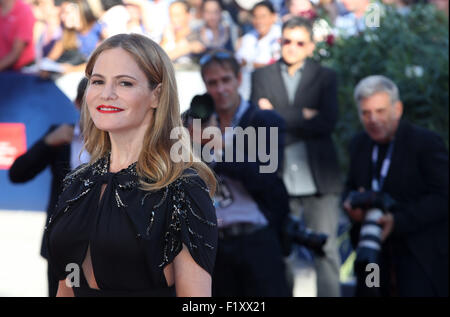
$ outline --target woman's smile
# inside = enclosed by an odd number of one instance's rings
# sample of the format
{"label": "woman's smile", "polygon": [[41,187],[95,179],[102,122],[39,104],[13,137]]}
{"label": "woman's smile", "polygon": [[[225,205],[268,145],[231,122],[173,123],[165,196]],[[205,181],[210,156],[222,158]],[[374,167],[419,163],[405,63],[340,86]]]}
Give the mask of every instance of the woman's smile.
{"label": "woman's smile", "polygon": [[116,113],[124,111],[124,109],[113,106],[107,105],[99,105],[96,109],[101,113],[111,114],[112,113]]}

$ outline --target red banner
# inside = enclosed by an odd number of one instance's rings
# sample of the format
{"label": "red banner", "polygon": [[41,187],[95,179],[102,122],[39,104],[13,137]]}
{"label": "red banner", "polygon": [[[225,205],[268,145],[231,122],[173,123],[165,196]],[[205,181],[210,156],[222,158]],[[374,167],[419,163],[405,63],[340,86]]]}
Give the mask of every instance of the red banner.
{"label": "red banner", "polygon": [[25,125],[21,123],[0,123],[0,169],[4,169],[8,170],[11,166],[16,158],[26,152],[26,140]]}

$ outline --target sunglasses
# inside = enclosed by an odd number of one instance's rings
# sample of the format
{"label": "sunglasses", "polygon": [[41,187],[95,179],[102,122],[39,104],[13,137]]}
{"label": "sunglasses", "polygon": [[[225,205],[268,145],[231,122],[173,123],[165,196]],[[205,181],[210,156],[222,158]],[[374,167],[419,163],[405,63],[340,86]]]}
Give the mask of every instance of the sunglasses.
{"label": "sunglasses", "polygon": [[205,54],[199,61],[200,66],[203,66],[208,63],[213,59],[223,60],[226,59],[232,59],[233,57],[234,56],[229,53],[225,52],[214,52],[216,53],[209,54]]}
{"label": "sunglasses", "polygon": [[283,39],[285,38],[281,39],[281,44],[282,46],[289,45],[294,42],[298,47],[301,47],[305,46],[306,42],[302,41],[295,41],[288,39]]}

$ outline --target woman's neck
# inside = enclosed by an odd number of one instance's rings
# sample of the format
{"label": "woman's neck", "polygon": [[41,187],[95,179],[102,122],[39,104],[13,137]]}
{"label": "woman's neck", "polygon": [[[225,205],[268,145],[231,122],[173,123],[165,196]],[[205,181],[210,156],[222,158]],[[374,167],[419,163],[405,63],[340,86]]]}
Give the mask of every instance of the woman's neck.
{"label": "woman's neck", "polygon": [[85,35],[90,32],[93,27],[95,23],[96,22],[92,22],[90,23],[85,25],[81,28],[80,33],[84,35]]}
{"label": "woman's neck", "polygon": [[133,163],[137,161],[141,152],[144,138],[144,133],[129,133],[125,134],[121,133],[110,133],[109,135],[111,144],[110,167],[110,172],[114,173],[119,171],[129,166]]}

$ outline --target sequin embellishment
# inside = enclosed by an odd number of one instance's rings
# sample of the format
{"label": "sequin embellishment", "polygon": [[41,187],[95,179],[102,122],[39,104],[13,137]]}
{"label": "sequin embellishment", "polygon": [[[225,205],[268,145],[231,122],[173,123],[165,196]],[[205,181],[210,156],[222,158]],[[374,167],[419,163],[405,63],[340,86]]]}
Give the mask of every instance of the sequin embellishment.
{"label": "sequin embellishment", "polygon": [[[204,240],[203,236],[192,230],[189,220],[188,213],[198,220],[202,223],[210,227],[216,227],[217,224],[201,217],[195,212],[191,205],[190,200],[186,196],[184,189],[182,187],[184,183],[190,183],[189,178],[181,178],[168,186],[173,190],[172,201],[172,207],[171,220],[167,231],[164,236],[163,262],[158,267],[162,267],[169,263],[169,259],[168,252],[172,253],[182,249],[182,242],[179,238],[182,220],[184,222],[190,237],[188,248],[193,251],[199,247],[196,243],[200,243],[204,246],[211,250],[215,250],[213,246]],[[202,187],[199,187],[207,192],[210,193]]]}
{"label": "sequin embellishment", "polygon": [[[198,252],[199,247],[205,247],[209,250],[215,250],[212,241],[205,241],[205,236],[195,230],[199,225],[204,225],[210,228],[217,227],[215,222],[204,218],[196,212],[186,191],[187,186],[195,186],[205,192],[210,197],[208,189],[190,177],[181,177],[171,184],[162,189],[152,192],[144,192],[142,198],[133,206],[142,206],[142,211],[127,208],[132,201],[126,201],[121,196],[124,191],[138,190],[139,180],[136,170],[136,162],[127,168],[117,173],[120,176],[134,176],[129,178],[116,177],[114,183],[113,194],[116,206],[123,209],[129,218],[138,239],[145,238],[153,242],[151,234],[156,219],[168,219],[167,226],[161,237],[155,237],[155,242],[163,237],[163,247],[162,254],[156,255],[161,267],[169,263],[173,255],[181,250],[184,241],[191,252]],[[81,191],[76,197],[63,201],[64,205],[56,215],[66,214],[75,203],[87,196],[98,182],[98,177],[106,175],[109,170],[109,154],[90,165],[82,165],[64,179],[64,190],[78,180]],[[161,195],[161,199],[150,208],[146,227],[142,228],[138,223],[139,219],[129,213],[140,214],[144,211],[146,198],[153,195]],[[187,235],[187,242],[181,239],[182,229]],[[47,229],[54,220],[52,215],[46,228]],[[159,211],[164,202],[168,202],[163,210]],[[160,217],[157,212],[168,213],[167,217],[162,213]],[[191,221],[195,222],[193,227]]]}
{"label": "sequin embellishment", "polygon": [[[146,235],[149,236],[153,225],[155,214],[155,210],[156,210],[163,204],[167,197],[168,192],[168,188],[166,187],[162,198],[153,208],[152,212],[151,210],[149,225],[147,227],[146,231]],[[143,206],[145,198],[152,193],[147,193],[143,198],[141,203],[142,205]]]}

